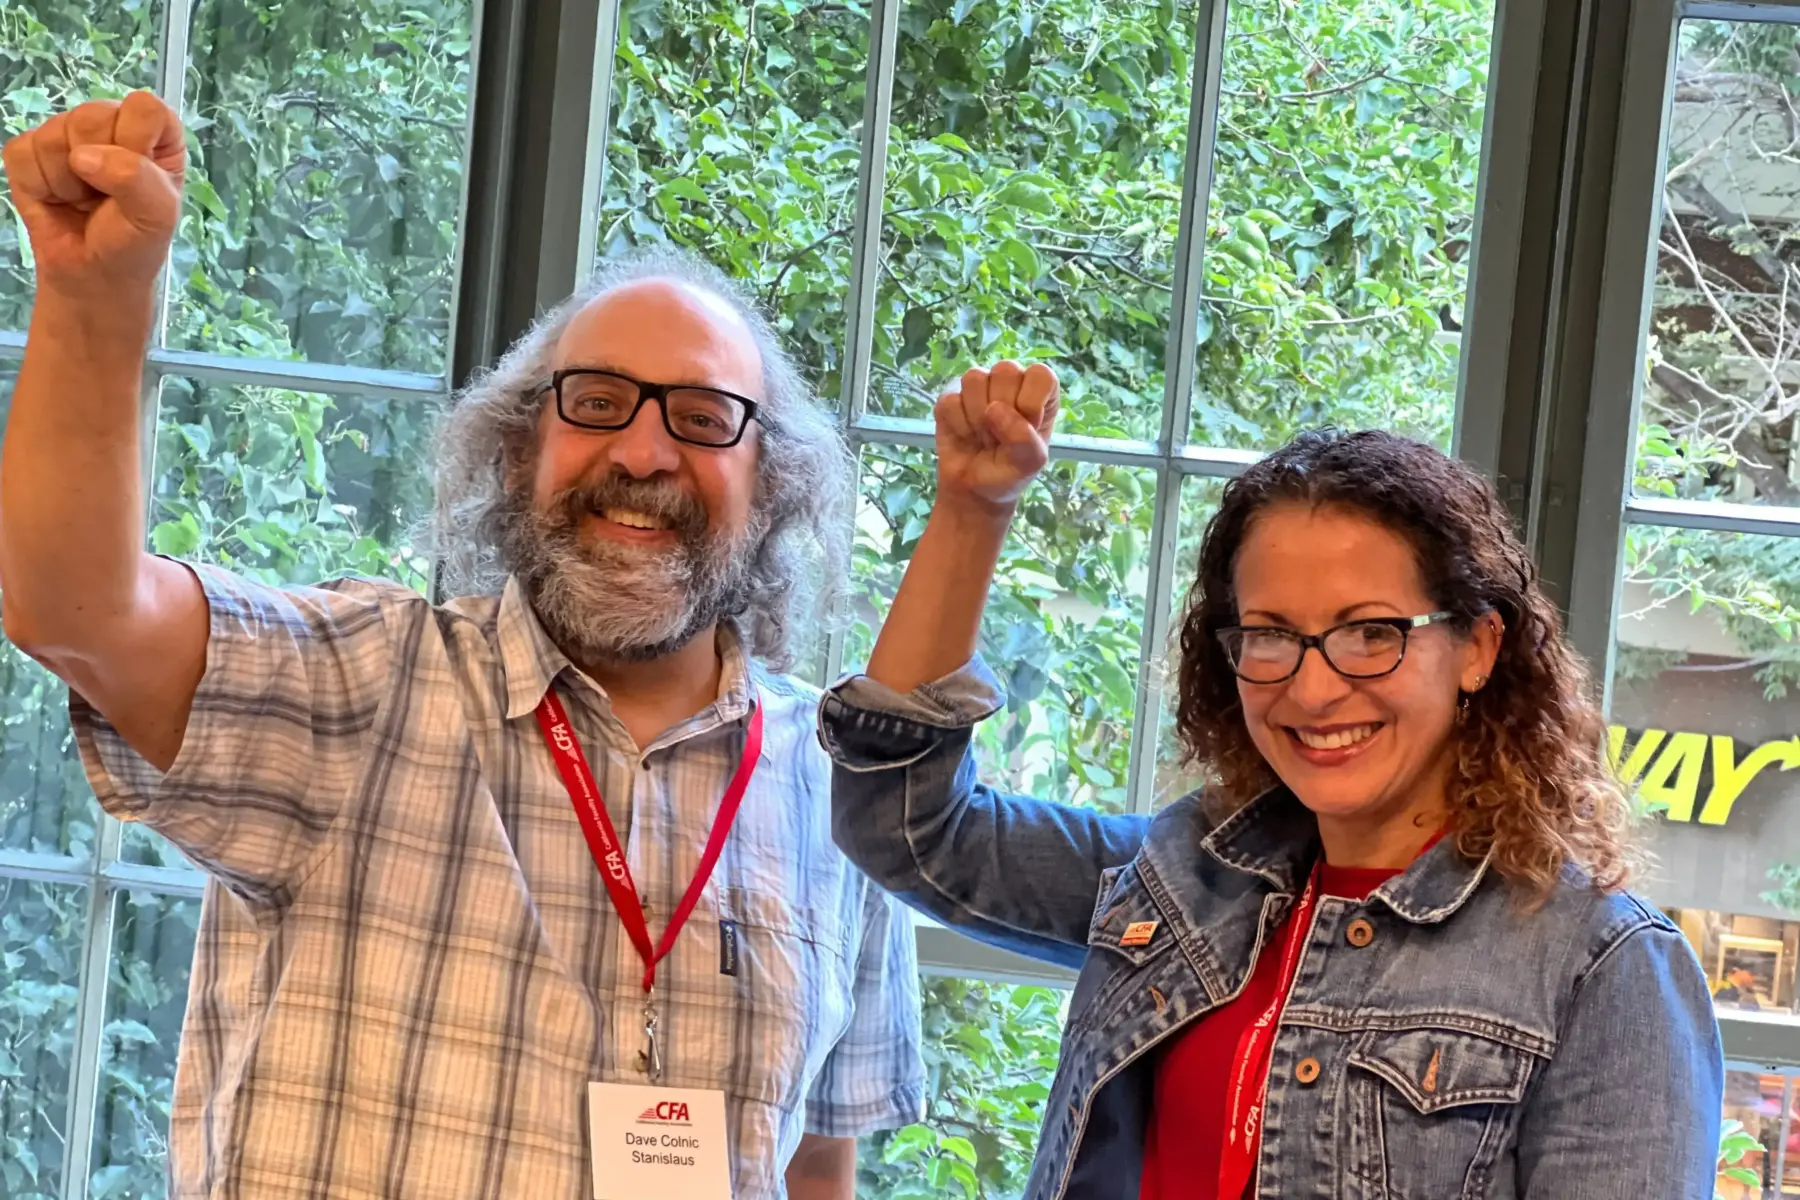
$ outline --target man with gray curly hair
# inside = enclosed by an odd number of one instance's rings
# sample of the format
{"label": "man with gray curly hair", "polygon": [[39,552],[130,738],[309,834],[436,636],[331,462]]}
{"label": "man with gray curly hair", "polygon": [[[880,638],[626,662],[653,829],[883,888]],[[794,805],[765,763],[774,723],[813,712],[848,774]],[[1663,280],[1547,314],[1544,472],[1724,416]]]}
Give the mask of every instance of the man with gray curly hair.
{"label": "man with gray curly hair", "polygon": [[66,680],[82,762],[105,810],[159,831],[209,873],[169,1127],[170,1196],[347,1197],[851,1200],[857,1136],[917,1119],[925,1101],[911,925],[830,843],[830,767],[814,733],[818,691],[782,673],[840,590],[851,499],[849,453],[760,316],[731,281],[695,258],[661,251],[610,265],[457,398],[442,427],[433,528],[443,603],[389,582],[355,579],[280,590],[141,550],[137,391],[157,280],[180,210],[184,131],[153,95],[85,104],[6,146],[8,181],[37,256],[38,301],[0,454],[0,560],[6,636]]}

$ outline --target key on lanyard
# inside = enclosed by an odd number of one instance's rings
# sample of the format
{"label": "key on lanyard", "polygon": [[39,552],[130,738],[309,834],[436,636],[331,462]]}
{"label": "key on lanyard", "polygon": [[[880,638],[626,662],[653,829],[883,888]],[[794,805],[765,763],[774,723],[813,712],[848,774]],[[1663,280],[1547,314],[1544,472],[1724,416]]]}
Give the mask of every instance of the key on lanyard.
{"label": "key on lanyard", "polygon": [[644,1012],[644,1025],[647,1042],[646,1060],[648,1077],[654,1082],[660,1081],[663,1073],[663,1064],[658,1033],[658,1020],[655,1005],[653,988],[646,996]]}

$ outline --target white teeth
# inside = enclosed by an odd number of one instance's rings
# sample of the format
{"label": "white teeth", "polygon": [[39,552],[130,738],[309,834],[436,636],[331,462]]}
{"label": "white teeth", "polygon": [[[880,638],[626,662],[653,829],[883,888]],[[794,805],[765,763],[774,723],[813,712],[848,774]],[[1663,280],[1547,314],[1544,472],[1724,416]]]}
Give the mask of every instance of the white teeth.
{"label": "white teeth", "polygon": [[606,508],[603,513],[605,519],[621,525],[648,530],[661,530],[669,528],[669,523],[663,519],[634,511],[614,508]]}
{"label": "white teeth", "polygon": [[1363,742],[1378,730],[1379,725],[1367,724],[1346,729],[1337,730],[1327,733],[1314,733],[1304,729],[1294,729],[1295,734],[1304,745],[1315,750],[1329,750],[1345,748]]}

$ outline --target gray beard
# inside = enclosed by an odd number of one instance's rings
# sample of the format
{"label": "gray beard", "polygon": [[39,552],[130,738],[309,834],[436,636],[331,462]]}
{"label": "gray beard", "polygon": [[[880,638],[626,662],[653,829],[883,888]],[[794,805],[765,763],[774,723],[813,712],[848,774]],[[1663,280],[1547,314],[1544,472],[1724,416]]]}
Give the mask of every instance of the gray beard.
{"label": "gray beard", "polygon": [[[515,497],[505,518],[501,541],[503,563],[520,581],[546,633],[577,664],[647,662],[672,654],[715,623],[745,611],[750,573],[762,536],[755,520],[737,536],[710,531],[704,506],[678,489],[614,475],[558,493],[543,510],[531,507],[527,496]],[[581,521],[608,505],[629,509],[669,520],[678,540],[672,547],[648,548],[581,536]]]}

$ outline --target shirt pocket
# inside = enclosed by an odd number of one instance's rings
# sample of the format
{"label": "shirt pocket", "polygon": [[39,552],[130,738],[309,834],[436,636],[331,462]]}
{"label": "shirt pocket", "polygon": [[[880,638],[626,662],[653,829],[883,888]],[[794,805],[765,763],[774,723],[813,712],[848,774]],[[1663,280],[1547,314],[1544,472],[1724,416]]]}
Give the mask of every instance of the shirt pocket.
{"label": "shirt pocket", "polygon": [[1539,1059],[1532,1051],[1498,1038],[1440,1028],[1367,1031],[1354,1042],[1349,1056],[1347,1144],[1351,1147],[1350,1173],[1362,1187],[1352,1192],[1362,1200],[1473,1200],[1492,1196],[1496,1165],[1515,1134],[1526,1088]]}
{"label": "shirt pocket", "polygon": [[842,928],[835,911],[744,888],[725,888],[718,894],[716,921],[708,939],[716,959],[704,1029],[705,1053],[685,1065],[705,1076],[689,1083],[670,1078],[672,1085],[722,1088],[728,1095],[790,1111],[800,1107],[824,1057],[849,1028],[854,977],[848,951],[851,931]]}

